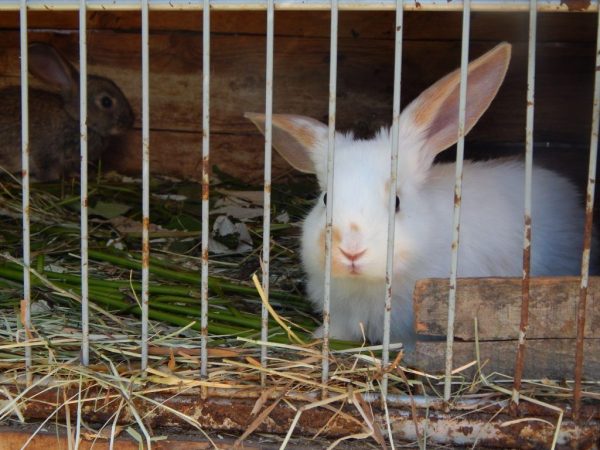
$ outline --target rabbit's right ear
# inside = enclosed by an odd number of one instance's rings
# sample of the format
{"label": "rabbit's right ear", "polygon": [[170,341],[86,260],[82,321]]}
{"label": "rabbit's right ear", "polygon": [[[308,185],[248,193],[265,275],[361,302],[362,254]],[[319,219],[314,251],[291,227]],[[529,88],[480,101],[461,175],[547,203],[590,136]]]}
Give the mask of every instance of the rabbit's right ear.
{"label": "rabbit's right ear", "polygon": [[[305,173],[318,173],[322,170],[323,160],[327,148],[328,130],[327,126],[316,120],[305,116],[285,114],[274,114],[272,122],[272,142],[274,147],[283,158],[296,169]],[[264,135],[265,129],[265,114],[246,112],[243,116],[252,121]]]}
{"label": "rabbit's right ear", "polygon": [[59,89],[63,97],[70,98],[78,95],[79,87],[79,75],[77,71],[55,48],[50,45],[42,43],[33,43],[28,46],[29,54],[29,70],[31,74],[45,83]]}
{"label": "rabbit's right ear", "polygon": [[[456,143],[458,134],[460,70],[456,70],[439,80],[426,90],[403,111],[400,122],[400,132],[406,135],[400,138],[416,144],[414,150],[419,154],[413,154],[408,162],[416,167],[409,168],[415,173],[422,175],[428,170],[436,155]],[[464,135],[468,133],[488,107],[498,91],[507,71],[511,54],[511,45],[504,42],[468,64],[466,111]]]}

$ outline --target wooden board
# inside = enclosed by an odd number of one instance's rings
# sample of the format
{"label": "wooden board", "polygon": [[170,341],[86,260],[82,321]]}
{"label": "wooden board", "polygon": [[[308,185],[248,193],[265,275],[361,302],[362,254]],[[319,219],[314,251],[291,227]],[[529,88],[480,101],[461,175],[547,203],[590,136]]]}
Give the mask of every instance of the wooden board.
{"label": "wooden board", "polygon": [[[179,176],[191,172],[196,163],[195,140],[201,131],[202,57],[200,15],[195,13],[153,13],[150,20],[155,24],[150,36],[150,125],[157,140],[153,145],[156,162],[153,172]],[[262,178],[262,164],[252,165],[261,172],[252,174],[239,161],[260,161],[264,145],[257,131],[242,115],[246,111],[264,110],[265,61],[264,13],[220,13],[214,15],[211,48],[211,133],[218,135],[216,151],[221,147],[236,157],[219,159],[221,169],[238,177]],[[549,39],[539,41],[536,89],[537,96],[535,133],[537,141],[566,142],[584,145],[589,142],[594,64],[594,23],[585,14],[569,15],[540,15],[540,27],[557,39],[564,34],[566,43],[558,45]],[[351,130],[364,138],[391,121],[393,85],[393,13],[343,13],[339,43],[337,125],[340,130]],[[324,120],[328,112],[329,52],[328,13],[280,13],[278,17],[275,53],[274,111],[303,114]],[[467,154],[473,144],[523,142],[525,125],[526,45],[523,41],[526,15],[485,14],[473,16],[474,37],[470,52],[474,58],[502,39],[510,39],[514,44],[514,55],[506,82],[489,110],[468,138]],[[406,104],[437,79],[458,66],[460,51],[460,15],[441,13],[407,15],[406,39],[403,56],[402,102]],[[88,34],[88,72],[106,76],[116,81],[130,100],[136,115],[134,135],[140,132],[141,95],[139,15],[134,13],[95,13],[90,13],[90,30]],[[50,41],[74,62],[78,57],[78,37],[75,13],[45,14],[31,14],[30,26],[41,28],[30,33],[29,40]],[[0,87],[19,83],[19,38],[14,13],[0,13]],[[120,157],[111,157],[120,171],[140,166],[140,148],[120,145]],[[286,169],[276,161],[275,177]],[[128,136],[124,143],[138,143],[135,136]],[[179,160],[172,162],[173,148],[177,148]],[[164,142],[179,137],[164,148]]]}
{"label": "wooden board", "polygon": [[[473,318],[477,318],[479,340],[518,339],[521,305],[521,278],[464,278],[457,281],[455,321],[455,336],[460,339],[471,340],[475,339]],[[579,300],[579,279],[575,277],[541,277],[531,279],[530,292],[529,324],[526,337],[533,339],[554,338],[576,338],[576,313]],[[417,281],[414,294],[416,325],[419,334],[445,337],[447,328],[447,309],[449,285],[447,279],[428,279]],[[600,338],[600,277],[591,277],[589,282],[585,333],[585,338]]]}
{"label": "wooden board", "polygon": [[[540,339],[527,341],[523,377],[531,378],[573,379],[575,363],[575,340],[569,339]],[[480,358],[483,368],[483,373],[488,374],[498,372],[509,376],[513,376],[517,345],[517,341],[488,341],[479,343]],[[407,355],[406,362],[430,374],[443,373],[445,368],[446,341],[442,342],[418,342],[414,353]],[[590,380],[598,380],[600,369],[600,339],[586,339],[584,347],[585,354],[583,376]],[[455,342],[453,348],[453,367],[458,368],[477,360],[476,353],[476,344],[472,342]],[[477,369],[477,364],[461,373],[466,376],[472,376]]]}
{"label": "wooden board", "polygon": [[[537,42],[590,42],[595,40],[595,14],[538,14]],[[459,40],[461,36],[462,16],[461,12],[404,12],[404,40]],[[472,12],[470,33],[472,40],[509,41],[526,41],[528,37],[528,15],[524,13],[499,13]],[[351,37],[357,39],[393,39],[395,15],[393,11],[376,11],[370,12],[340,11],[339,16],[339,38]],[[319,37],[328,38],[330,30],[330,17],[328,12],[318,11],[275,11],[275,36]],[[211,31],[218,34],[264,34],[266,29],[266,15],[264,11],[228,12],[215,10],[211,15]],[[201,12],[195,11],[154,12],[150,11],[150,28],[154,31],[196,32],[202,29]],[[135,31],[141,28],[141,15],[138,11],[130,12],[93,11],[88,14],[88,30]],[[28,14],[29,28],[76,30],[79,26],[77,12],[47,12],[33,11]],[[17,29],[19,22],[18,12],[0,12],[0,29]]]}

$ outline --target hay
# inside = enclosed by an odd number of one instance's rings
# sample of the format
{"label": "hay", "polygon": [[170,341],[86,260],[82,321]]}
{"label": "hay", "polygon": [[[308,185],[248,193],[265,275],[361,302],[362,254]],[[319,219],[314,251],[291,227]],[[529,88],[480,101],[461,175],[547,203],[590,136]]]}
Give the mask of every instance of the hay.
{"label": "hay", "polygon": [[[6,399],[1,405],[0,420],[26,420],[25,405],[36,400],[29,393],[59,388],[66,392],[75,388],[78,394],[63,398],[54,411],[66,411],[66,428],[75,431],[73,445],[82,438],[113,441],[118,434],[126,432],[148,448],[156,438],[146,425],[149,416],[164,410],[201,432],[205,429],[198,419],[153,398],[158,394],[177,396],[210,394],[218,397],[255,399],[253,419],[238,443],[261,428],[273,410],[285,403],[296,411],[282,444],[289,443],[303,414],[322,407],[333,414],[316,434],[325,433],[339,418],[359,425],[358,432],[332,441],[332,448],[348,438],[367,439],[381,449],[394,443],[388,402],[383,402],[385,434],[375,422],[372,407],[384,371],[380,357],[381,346],[368,347],[360,343],[332,342],[330,381],[324,385],[321,379],[321,350],[309,336],[319,323],[298,288],[302,279],[297,252],[298,229],[295,224],[310,205],[304,182],[273,187],[273,244],[269,303],[252,275],[259,270],[262,209],[257,187],[240,186],[235,180],[214,181],[211,223],[220,232],[213,233],[209,289],[209,373],[207,379],[200,379],[199,290],[200,187],[194,184],[157,179],[152,181],[152,200],[149,369],[143,374],[140,367],[141,311],[137,300],[140,296],[141,195],[139,182],[115,177],[92,186],[90,196],[90,366],[80,367],[80,285],[78,185],[65,183],[35,186],[32,192],[32,325],[28,340],[20,321],[19,309],[22,292],[20,186],[11,179],[0,180],[0,246],[4,249],[0,257],[0,389]],[[417,418],[418,403],[424,399],[428,405],[441,405],[441,376],[417,371],[403,365],[399,346],[392,346],[394,361],[387,370],[390,398],[410,409],[417,441],[423,446],[428,438]],[[493,407],[496,415],[508,408],[511,378],[500,374],[485,375],[482,363],[475,361],[454,371],[455,403],[488,402],[461,413],[468,416]],[[546,408],[556,415],[554,438],[556,444],[564,410],[554,404],[573,394],[570,382],[559,384],[544,380],[524,380],[521,400]],[[82,422],[82,408],[99,401],[114,406],[114,414],[93,430]],[[260,310],[262,303],[270,310],[269,342],[260,342]],[[600,383],[587,382],[583,398],[600,401]],[[259,364],[261,345],[268,347],[268,367]],[[25,347],[32,351],[32,366],[25,370]],[[475,363],[480,368],[474,378],[463,374]],[[57,417],[50,414],[38,429]],[[140,400],[152,407],[139,410]],[[261,389],[261,380],[266,378],[268,389]],[[20,386],[16,392],[6,386]]]}

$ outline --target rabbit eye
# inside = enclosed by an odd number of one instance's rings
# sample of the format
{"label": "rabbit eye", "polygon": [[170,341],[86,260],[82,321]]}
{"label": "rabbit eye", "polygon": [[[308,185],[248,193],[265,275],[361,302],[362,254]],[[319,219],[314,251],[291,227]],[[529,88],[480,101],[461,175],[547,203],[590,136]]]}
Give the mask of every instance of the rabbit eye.
{"label": "rabbit eye", "polygon": [[100,102],[101,106],[105,109],[109,109],[112,108],[113,104],[113,99],[108,96],[104,95],[100,100]]}
{"label": "rabbit eye", "polygon": [[327,193],[325,193],[323,197],[323,204],[326,205],[327,203]]}
{"label": "rabbit eye", "polygon": [[395,207],[396,212],[399,212],[400,206],[400,200],[398,196],[396,196],[396,200]]}

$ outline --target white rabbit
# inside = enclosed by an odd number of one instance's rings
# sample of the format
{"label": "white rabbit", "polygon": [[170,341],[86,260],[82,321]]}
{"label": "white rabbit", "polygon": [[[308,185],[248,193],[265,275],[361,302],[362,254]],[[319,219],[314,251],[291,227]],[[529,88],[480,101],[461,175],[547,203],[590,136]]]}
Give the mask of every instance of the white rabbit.
{"label": "white rabbit", "polygon": [[[309,296],[317,309],[322,310],[324,287],[324,234],[326,202],[333,200],[333,228],[330,333],[333,338],[353,340],[362,339],[361,322],[370,342],[381,342],[383,333],[384,287],[386,261],[391,139],[389,130],[381,130],[373,140],[356,140],[350,135],[336,133],[333,196],[323,193],[304,222],[302,240],[302,261],[308,277],[307,286]],[[395,218],[395,235],[391,340],[403,342],[410,351],[415,341],[412,294],[416,280],[431,277],[448,277],[450,272],[455,164],[432,164],[435,156],[456,142],[457,132],[460,74],[458,70],[444,77],[425,91],[404,110],[400,119],[397,194]],[[502,159],[482,162],[465,161],[464,166],[458,273],[461,277],[521,276],[524,214],[524,164],[517,160]],[[532,274],[537,275],[573,275],[578,273],[580,265],[584,216],[578,191],[569,181],[555,173],[534,166],[532,198]],[[327,127],[316,120],[296,115],[273,115],[273,145],[297,170],[316,174],[322,191],[326,190]],[[511,45],[504,42],[469,64],[466,122],[466,132],[470,130],[488,107],[503,81],[510,59]],[[247,116],[264,132],[264,115],[247,112]]]}

